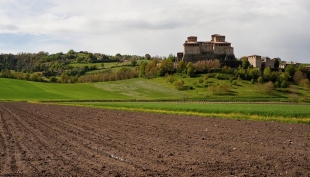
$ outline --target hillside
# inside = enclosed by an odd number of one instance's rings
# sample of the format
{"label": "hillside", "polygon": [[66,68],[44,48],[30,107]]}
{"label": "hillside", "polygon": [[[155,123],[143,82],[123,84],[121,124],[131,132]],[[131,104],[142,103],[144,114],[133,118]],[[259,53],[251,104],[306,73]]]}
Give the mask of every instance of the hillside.
{"label": "hillside", "polygon": [[[116,81],[103,82],[66,84],[62,83],[50,83],[36,82],[4,78],[0,78],[0,100],[21,101],[32,101],[71,100],[186,100],[204,100],[215,101],[219,100],[226,101],[282,101],[286,102],[291,100],[294,94],[296,98],[292,101],[308,102],[310,97],[310,92],[300,87],[296,86],[294,93],[288,88],[279,88],[269,93],[265,93],[262,89],[263,86],[259,84],[253,84],[249,81],[239,80],[241,81],[236,81],[232,84],[229,80],[219,80],[215,78],[209,78],[205,81],[201,82],[203,75],[198,77],[192,78],[186,77],[179,75],[175,75],[170,77],[159,77],[152,79],[140,79],[140,78]],[[178,90],[175,85],[169,82],[169,79],[176,80],[182,80],[184,84],[182,89]]]}
{"label": "hillside", "polygon": [[141,79],[134,79],[122,81],[90,83],[61,84],[57,83],[47,83],[37,82],[18,80],[12,79],[0,78],[0,100],[23,101],[30,101],[35,100],[39,101],[48,100],[120,100],[143,99],[178,99],[182,98],[182,92],[176,90],[152,81]]}

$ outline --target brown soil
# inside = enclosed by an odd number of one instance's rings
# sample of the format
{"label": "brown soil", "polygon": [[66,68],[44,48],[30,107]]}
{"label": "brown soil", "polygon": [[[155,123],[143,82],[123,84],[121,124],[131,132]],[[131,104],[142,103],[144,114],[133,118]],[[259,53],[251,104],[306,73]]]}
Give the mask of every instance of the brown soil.
{"label": "brown soil", "polygon": [[306,125],[269,122],[247,121],[155,114],[105,110],[88,108],[22,103],[0,103],[0,176],[310,176],[310,127]]}

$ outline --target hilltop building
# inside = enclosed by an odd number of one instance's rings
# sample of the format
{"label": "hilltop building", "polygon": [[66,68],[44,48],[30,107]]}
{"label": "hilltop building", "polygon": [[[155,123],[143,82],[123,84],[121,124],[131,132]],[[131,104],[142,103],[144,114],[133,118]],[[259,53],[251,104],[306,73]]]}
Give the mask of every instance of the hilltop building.
{"label": "hilltop building", "polygon": [[[196,61],[210,59],[231,60],[235,60],[234,52],[234,48],[232,46],[231,48],[231,43],[225,41],[225,36],[217,34],[215,34],[211,36],[211,41],[197,41],[197,37],[195,36],[189,36],[183,45],[183,60],[188,62],[189,61]],[[178,56],[180,55],[178,52]]]}
{"label": "hilltop building", "polygon": [[182,60],[188,62],[194,62],[203,60],[218,59],[221,61],[222,65],[225,65],[237,68],[241,63],[235,59],[234,50],[230,43],[225,40],[225,36],[217,34],[213,34],[215,35],[211,35],[211,41],[198,41],[196,36],[189,36],[183,45],[183,52],[181,52],[177,53],[178,61]]}

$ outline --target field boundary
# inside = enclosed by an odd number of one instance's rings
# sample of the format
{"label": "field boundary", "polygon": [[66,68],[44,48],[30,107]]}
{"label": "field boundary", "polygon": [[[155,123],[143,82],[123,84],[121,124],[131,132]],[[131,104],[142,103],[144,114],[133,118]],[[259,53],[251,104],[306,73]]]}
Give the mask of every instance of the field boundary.
{"label": "field boundary", "polygon": [[[168,102],[175,103],[245,103],[249,104],[251,103],[255,104],[260,103],[265,104],[263,103],[278,104],[305,104],[307,105],[309,103],[301,102],[301,103],[285,101],[281,101],[263,100],[39,100],[41,101],[36,101],[39,102],[45,103],[48,102],[54,103],[69,102],[130,102],[148,102],[152,103],[161,102],[165,102],[170,103]],[[31,102],[33,101],[29,101],[27,102]]]}
{"label": "field boundary", "polygon": [[[149,107],[143,107],[128,106],[120,105],[116,106],[110,105],[100,105],[100,103],[97,105],[90,104],[94,102],[89,102],[85,104],[80,102],[66,102],[68,103],[62,102],[64,103],[57,103],[61,105],[74,106],[89,107],[102,109],[113,110],[117,110],[135,112],[143,112],[160,114],[183,115],[189,116],[204,117],[222,118],[227,119],[247,120],[266,121],[271,121],[280,122],[293,123],[310,124],[310,117],[306,116],[301,116],[295,115],[297,116],[274,115],[268,114],[264,115],[259,113],[253,113],[251,114],[244,112],[233,111],[229,112],[224,111],[219,113],[217,110],[213,111],[198,111],[181,108],[179,109],[167,109],[163,108],[163,109],[156,107],[151,108]],[[200,104],[199,102],[195,104]],[[116,103],[118,102],[113,102]],[[156,102],[159,103],[161,102]],[[205,103],[200,103],[203,104]],[[222,103],[217,103],[220,104]]]}

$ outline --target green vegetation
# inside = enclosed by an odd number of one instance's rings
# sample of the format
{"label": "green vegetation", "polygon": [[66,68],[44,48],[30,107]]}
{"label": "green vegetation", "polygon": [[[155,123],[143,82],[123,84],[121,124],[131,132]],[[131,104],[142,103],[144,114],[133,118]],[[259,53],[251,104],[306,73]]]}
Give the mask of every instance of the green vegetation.
{"label": "green vegetation", "polygon": [[46,83],[26,81],[10,79],[0,78],[0,100],[23,101],[34,101],[32,100],[41,101],[66,100],[132,100],[137,99],[141,100],[170,99],[181,99],[185,93],[180,92],[166,86],[148,80],[140,79],[134,79],[130,80],[109,82],[87,83],[64,84],[56,83]]}
{"label": "green vegetation", "polygon": [[109,109],[128,110],[133,111],[148,112],[170,114],[188,115],[208,117],[229,118],[251,120],[261,120],[274,121],[296,123],[301,123],[310,124],[310,112],[307,105],[276,104],[238,104],[216,103],[180,103],[172,102],[168,103],[158,102],[154,103],[136,102],[120,102],[104,102],[98,103],[90,102],[86,103],[67,103],[65,104]]}
{"label": "green vegetation", "polygon": [[228,66],[221,66],[220,60],[211,60],[192,62],[181,61],[175,64],[176,58],[172,53],[166,58],[156,56],[152,58],[148,53],[144,56],[126,55],[117,54],[113,56],[102,54],[93,54],[85,51],[77,52],[71,50],[66,53],[49,54],[45,52],[40,52],[36,54],[22,53],[16,55],[8,54],[0,54],[0,101],[75,101],[79,102],[86,101],[131,101],[135,103],[104,103],[92,104],[86,103],[81,105],[105,107],[106,108],[191,115],[245,119],[309,123],[307,108],[302,105],[260,105],[249,106],[234,104],[230,105],[218,104],[214,107],[209,104],[138,103],[134,101],[192,101],[197,102],[201,101],[214,102],[273,102],[310,103],[310,72],[306,65],[297,66],[293,64],[287,65],[285,69],[278,68],[272,69],[267,67],[262,69],[253,68],[244,56],[242,60],[242,65],[237,68],[233,69]]}
{"label": "green vegetation", "polygon": [[[287,102],[309,102],[310,94],[309,87],[305,87],[292,85],[288,88],[275,88],[274,84],[270,82],[264,84],[258,83],[253,84],[252,82],[236,79],[218,79],[231,76],[227,74],[221,74],[221,75],[210,73],[191,78],[184,74],[167,75],[166,77],[158,77],[150,79],[144,79],[140,78],[123,80],[116,79],[117,81],[87,83],[62,84],[60,83],[49,83],[35,82],[11,79],[0,78],[0,82],[1,86],[0,91],[1,95],[0,100],[21,100],[25,101],[32,100],[91,100],[195,100],[218,101],[242,101]],[[122,77],[123,71],[118,73],[117,77]],[[86,76],[80,78],[88,79]],[[309,84],[307,81],[305,84]]]}
{"label": "green vegetation", "polygon": [[130,97],[125,95],[119,94],[113,91],[104,90],[96,87],[92,84],[87,83],[85,84],[68,84],[46,83],[36,82],[8,79],[0,78],[0,85],[1,83],[0,92],[0,100],[4,101],[8,100],[13,101],[41,101],[46,100],[44,101],[59,100],[105,100],[118,99],[116,100],[130,99]]}

